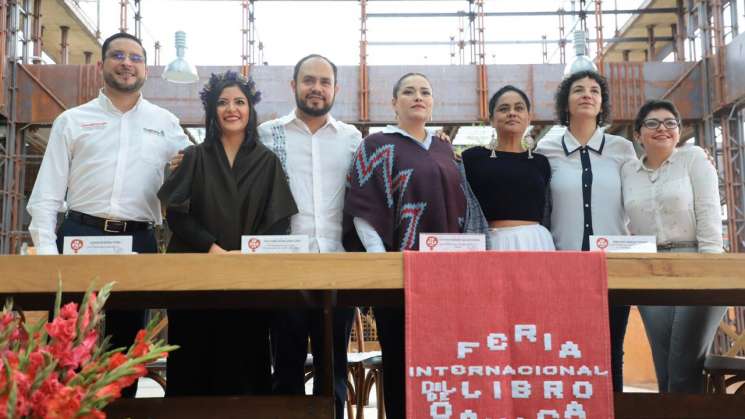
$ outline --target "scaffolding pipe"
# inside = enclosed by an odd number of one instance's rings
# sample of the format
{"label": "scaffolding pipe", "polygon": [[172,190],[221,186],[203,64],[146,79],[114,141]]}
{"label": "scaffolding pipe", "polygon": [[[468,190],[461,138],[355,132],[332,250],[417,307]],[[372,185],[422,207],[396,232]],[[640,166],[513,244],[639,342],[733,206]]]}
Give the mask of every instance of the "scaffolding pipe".
{"label": "scaffolding pipe", "polygon": [[476,27],[476,23],[475,0],[468,0],[469,2],[468,24],[469,30],[470,59],[470,64],[475,65],[477,64]]}
{"label": "scaffolding pipe", "polygon": [[[727,225],[731,252],[738,252],[740,247],[740,239],[737,233],[737,209],[734,184],[733,154],[731,145],[729,121],[722,117],[719,122],[721,127],[722,161],[724,168],[724,180],[725,200],[727,204]],[[724,62],[725,44],[723,7],[721,0],[711,0],[711,10],[713,21],[712,34],[715,54],[709,54],[709,59],[713,60],[714,68],[714,87],[716,108],[720,109],[725,106],[725,85]],[[712,108],[712,120],[716,111]]]}
{"label": "scaffolding pipe", "polygon": [[242,67],[241,72],[245,77],[249,77],[251,66],[255,64],[255,53],[254,49],[255,39],[254,2],[254,0],[242,0],[242,27],[241,31],[242,35],[242,52],[241,56],[242,62]]}
{"label": "scaffolding pipe", "polygon": [[60,59],[62,64],[64,65],[69,63],[69,48],[68,37],[70,28],[67,26],[60,26],[61,35],[60,52],[61,57]]}
{"label": "scaffolding pipe", "polygon": [[566,63],[566,43],[567,43],[565,31],[565,18],[564,20],[565,13],[564,9],[560,7],[558,16],[559,18],[559,40],[560,62],[564,66]]}
{"label": "scaffolding pipe", "polygon": [[676,11],[677,22],[676,26],[677,30],[673,35],[675,36],[676,48],[677,52],[676,57],[676,61],[685,61],[686,54],[685,51],[685,35],[687,31],[686,26],[685,14],[683,4],[683,0],[677,0],[676,5],[677,13]]}
{"label": "scaffolding pipe", "polygon": [[656,57],[656,41],[654,29],[654,25],[647,25],[647,45],[648,43],[647,61],[654,61]]}
{"label": "scaffolding pipe", "polygon": [[[101,39],[101,32],[100,28],[101,18],[101,0],[97,0],[96,3],[96,12],[97,16],[96,29],[96,39],[99,40]],[[103,56],[102,59],[103,61]]]}
{"label": "scaffolding pipe", "polygon": [[41,64],[42,50],[42,39],[41,8],[42,0],[34,0],[33,11],[33,18],[32,41],[34,46],[33,49],[33,64]]}
{"label": "scaffolding pipe", "polygon": [[360,121],[369,121],[369,81],[367,63],[367,0],[360,0],[360,44],[359,87],[359,117]]}
{"label": "scaffolding pipe", "polygon": [[458,44],[459,52],[459,64],[464,66],[465,62],[465,23],[464,25],[465,20],[463,16],[459,17],[459,40]]}
{"label": "scaffolding pipe", "polygon": [[[20,26],[18,4],[14,2],[6,9],[9,14],[10,39],[8,43],[9,53],[10,72],[8,80],[8,94],[7,135],[5,141],[5,151],[3,172],[2,199],[2,206],[0,216],[0,254],[11,254],[11,241],[14,228],[12,224],[16,203],[12,192],[15,187],[15,163],[13,158],[16,152],[16,112],[17,76],[16,72],[18,64],[17,52],[18,38],[18,30]],[[8,4],[3,1],[3,5]]]}
{"label": "scaffolding pipe", "polygon": [[[368,14],[368,18],[442,18],[448,17],[468,16],[474,12],[467,13],[459,10],[459,12],[395,12],[373,13]],[[525,17],[548,16],[564,15],[577,16],[581,18],[587,13],[582,10],[578,11],[563,11],[536,11],[514,12],[488,12],[484,13],[484,17]],[[649,9],[602,10],[602,14],[616,15],[623,14],[635,15],[650,14],[671,14],[676,13],[677,8],[653,8]]]}
{"label": "scaffolding pipe", "polygon": [[141,14],[141,0],[134,0],[135,13],[134,14],[134,25],[135,31],[134,35],[139,39],[142,39],[141,24],[142,15]]}
{"label": "scaffolding pipe", "polygon": [[475,24],[476,36],[477,67],[479,86],[479,115],[481,120],[488,124],[489,120],[488,107],[488,83],[486,66],[485,47],[485,28],[483,4],[483,0],[475,0],[476,12],[476,26]]}
{"label": "scaffolding pipe", "polygon": [[[5,80],[6,76],[5,71],[6,71],[7,63],[6,47],[8,36],[7,17],[8,9],[7,2],[3,0],[0,0],[0,80]],[[2,83],[0,83],[0,111],[4,112],[7,108],[5,98],[6,98],[5,91],[2,87]]]}
{"label": "scaffolding pipe", "polygon": [[605,73],[603,62],[603,34],[602,11],[602,0],[595,0],[595,10],[596,46],[596,63],[598,70],[601,75]]}
{"label": "scaffolding pipe", "polygon": [[128,1],[126,0],[120,0],[120,32],[128,32],[127,17],[127,7]]}
{"label": "scaffolding pipe", "polygon": [[[538,39],[534,40],[515,39],[486,41],[485,40],[484,45],[540,45],[546,42],[550,44],[561,44],[563,39],[554,39],[548,40]],[[367,45],[382,46],[394,46],[417,45],[423,46],[426,45],[451,45],[451,41],[370,41]],[[625,38],[609,38],[604,41],[611,43],[646,43],[650,39],[646,37],[627,37]],[[670,42],[674,41],[674,37],[656,37],[655,41],[666,41]],[[596,38],[591,38],[586,42],[596,42]],[[565,44],[571,44],[572,40],[563,40]]]}

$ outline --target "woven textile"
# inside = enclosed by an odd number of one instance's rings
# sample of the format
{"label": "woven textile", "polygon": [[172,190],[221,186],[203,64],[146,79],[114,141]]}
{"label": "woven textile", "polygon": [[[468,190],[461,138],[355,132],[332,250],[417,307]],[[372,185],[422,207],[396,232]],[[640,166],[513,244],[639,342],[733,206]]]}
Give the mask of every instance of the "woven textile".
{"label": "woven textile", "polygon": [[611,385],[606,262],[602,252],[497,252],[445,253],[405,252],[407,418],[613,418]]}

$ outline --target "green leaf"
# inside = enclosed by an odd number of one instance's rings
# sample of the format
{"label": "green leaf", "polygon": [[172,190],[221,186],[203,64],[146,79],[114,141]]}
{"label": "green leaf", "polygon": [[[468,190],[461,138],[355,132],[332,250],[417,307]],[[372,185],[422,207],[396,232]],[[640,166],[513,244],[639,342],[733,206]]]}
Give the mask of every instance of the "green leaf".
{"label": "green leaf", "polygon": [[61,272],[58,271],[58,284],[57,293],[56,293],[53,319],[56,319],[58,316],[61,308],[62,290],[62,283]]}
{"label": "green leaf", "polygon": [[[78,346],[84,338],[87,330],[82,330],[82,326],[85,314],[88,308],[88,303],[90,296],[93,291],[95,285],[95,281],[92,281],[89,285],[84,295],[81,303],[79,307],[78,317],[76,324],[76,337],[73,344],[74,346]],[[91,327],[91,324],[89,323],[88,327]]]}
{"label": "green leaf", "polygon": [[11,388],[7,403],[7,409],[8,419],[12,419],[15,418],[15,412],[17,400],[17,383],[14,381]]}

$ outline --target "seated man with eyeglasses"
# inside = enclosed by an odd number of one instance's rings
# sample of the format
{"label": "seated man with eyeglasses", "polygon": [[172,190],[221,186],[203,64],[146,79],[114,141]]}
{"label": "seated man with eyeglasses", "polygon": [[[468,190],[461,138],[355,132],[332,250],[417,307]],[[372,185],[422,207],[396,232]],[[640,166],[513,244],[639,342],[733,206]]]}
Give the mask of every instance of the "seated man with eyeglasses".
{"label": "seated man with eyeglasses", "polygon": [[[102,47],[102,61],[98,66],[102,72],[104,85],[98,96],[89,102],[65,111],[54,121],[45,154],[27,208],[32,218],[29,230],[38,254],[44,255],[61,253],[65,236],[132,236],[132,251],[139,253],[154,253],[158,251],[153,226],[162,223],[160,204],[156,194],[163,182],[165,165],[173,155],[190,144],[177,119],[171,112],[152,104],[143,98],[140,91],[147,77],[146,53],[139,39],[127,33],[118,33],[105,40]],[[106,334],[112,336],[112,347],[130,346],[138,330],[143,327],[144,311],[110,311],[106,313]],[[63,223],[57,229],[57,214],[68,208]],[[136,385],[122,391],[125,397],[134,397]]]}

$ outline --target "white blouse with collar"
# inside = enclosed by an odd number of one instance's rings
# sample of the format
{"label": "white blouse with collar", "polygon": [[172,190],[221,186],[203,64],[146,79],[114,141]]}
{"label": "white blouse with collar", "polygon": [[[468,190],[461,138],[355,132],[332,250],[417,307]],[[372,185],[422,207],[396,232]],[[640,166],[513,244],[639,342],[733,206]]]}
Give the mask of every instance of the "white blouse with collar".
{"label": "white blouse with collar", "polygon": [[592,234],[599,235],[628,235],[626,216],[624,212],[621,188],[621,166],[627,161],[637,159],[632,143],[623,137],[609,134],[601,127],[594,132],[588,143],[584,147],[567,129],[563,136],[547,138],[539,142],[536,151],[548,157],[552,172],[550,185],[552,206],[550,228],[557,250],[580,250],[587,246],[587,236]]}
{"label": "white blouse with collar", "polygon": [[722,220],[718,180],[716,170],[709,161],[702,148],[695,146],[685,146],[674,150],[673,154],[658,168],[653,170],[644,166],[644,158],[627,162],[622,168],[624,205],[630,220],[630,230],[633,235],[656,235],[658,244],[697,242],[699,252],[708,253],[719,253],[723,251]]}

